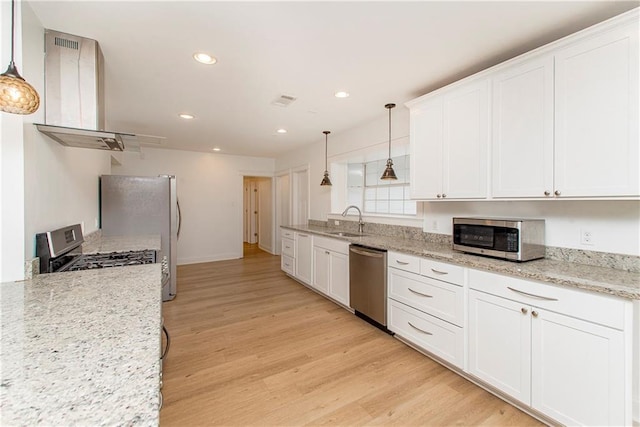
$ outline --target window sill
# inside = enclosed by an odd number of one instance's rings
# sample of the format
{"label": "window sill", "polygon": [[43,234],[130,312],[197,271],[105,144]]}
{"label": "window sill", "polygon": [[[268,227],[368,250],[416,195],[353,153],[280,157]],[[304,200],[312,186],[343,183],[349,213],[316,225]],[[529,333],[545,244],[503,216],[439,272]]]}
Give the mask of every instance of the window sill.
{"label": "window sill", "polygon": [[[392,215],[370,214],[363,214],[363,220],[364,222],[394,225],[407,226],[421,228],[423,227],[423,221],[422,217],[417,216]],[[358,215],[350,214],[344,217],[339,213],[329,213],[326,218],[330,221],[335,220],[358,221]]]}

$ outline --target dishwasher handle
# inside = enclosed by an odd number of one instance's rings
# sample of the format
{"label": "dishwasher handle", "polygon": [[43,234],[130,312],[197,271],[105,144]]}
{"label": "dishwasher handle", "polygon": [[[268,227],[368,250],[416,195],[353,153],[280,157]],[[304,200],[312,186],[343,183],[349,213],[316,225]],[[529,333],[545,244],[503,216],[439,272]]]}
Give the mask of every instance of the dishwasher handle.
{"label": "dishwasher handle", "polygon": [[377,252],[373,252],[357,249],[353,247],[350,247],[349,250],[354,253],[356,254],[374,258],[382,258],[386,255],[383,253]]}

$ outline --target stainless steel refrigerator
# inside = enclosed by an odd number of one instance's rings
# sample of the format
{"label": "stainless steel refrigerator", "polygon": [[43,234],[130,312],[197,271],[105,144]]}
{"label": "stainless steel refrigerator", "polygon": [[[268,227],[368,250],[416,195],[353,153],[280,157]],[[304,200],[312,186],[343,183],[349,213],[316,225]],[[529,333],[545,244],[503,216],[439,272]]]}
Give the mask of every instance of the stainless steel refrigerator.
{"label": "stainless steel refrigerator", "polygon": [[176,191],[176,176],[166,175],[155,177],[146,177],[111,175],[102,175],[100,179],[100,197],[101,227],[103,236],[124,236],[161,235],[161,250],[157,255],[157,262],[165,260],[169,270],[163,269],[162,288],[163,301],[172,300],[177,295],[176,274],[177,252],[177,241],[180,231],[180,209]]}

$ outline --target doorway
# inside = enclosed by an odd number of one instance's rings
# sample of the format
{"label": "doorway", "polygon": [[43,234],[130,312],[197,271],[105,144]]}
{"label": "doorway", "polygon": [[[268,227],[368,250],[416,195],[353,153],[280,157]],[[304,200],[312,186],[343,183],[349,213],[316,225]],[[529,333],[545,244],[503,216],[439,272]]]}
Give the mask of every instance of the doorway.
{"label": "doorway", "polygon": [[272,178],[267,177],[245,176],[243,179],[243,242],[250,245],[256,245],[260,249],[273,254],[273,201]]}

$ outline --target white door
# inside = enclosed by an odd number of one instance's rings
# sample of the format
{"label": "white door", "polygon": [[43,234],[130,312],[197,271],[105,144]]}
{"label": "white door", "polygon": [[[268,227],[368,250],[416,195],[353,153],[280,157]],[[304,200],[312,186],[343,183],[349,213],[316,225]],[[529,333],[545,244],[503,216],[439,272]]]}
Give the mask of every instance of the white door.
{"label": "white door", "polygon": [[561,423],[567,425],[586,425],[615,426],[630,425],[630,419],[625,419],[625,358],[623,332],[558,314],[534,309],[532,323],[532,406]]}
{"label": "white door", "polygon": [[558,196],[632,196],[640,194],[639,157],[639,130],[638,61],[639,53],[637,24],[626,26],[587,38],[556,53],[555,104],[555,190]]}
{"label": "white door", "polygon": [[349,259],[348,255],[331,251],[330,256],[331,258],[330,267],[329,294],[332,298],[348,307],[349,307]]}
{"label": "white door", "polygon": [[415,107],[411,107],[410,116],[410,178],[411,198],[420,200],[437,199],[442,192],[442,154],[443,122],[442,99],[438,98]]}
{"label": "white door", "polygon": [[492,116],[492,168],[492,196],[497,198],[504,197],[552,197],[553,191],[553,56],[550,55],[535,59],[529,59],[506,69],[492,79]]}
{"label": "white door", "polygon": [[468,321],[469,329],[469,372],[482,380],[526,404],[530,403],[531,387],[531,320],[528,306],[520,303],[473,290],[469,290],[469,317]]}
{"label": "white door", "polygon": [[443,107],[444,121],[443,148],[443,185],[442,198],[487,198],[487,179],[488,161],[487,152],[488,144],[489,118],[488,91],[489,83],[488,78],[468,83],[446,94]]}
{"label": "white door", "polygon": [[325,294],[329,294],[330,270],[330,261],[331,256],[329,251],[323,248],[314,246],[313,251],[313,277],[312,286]]}

